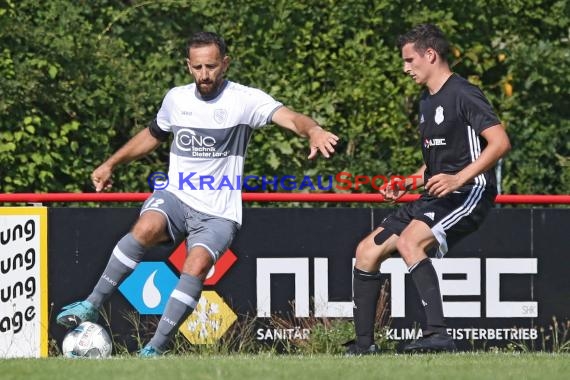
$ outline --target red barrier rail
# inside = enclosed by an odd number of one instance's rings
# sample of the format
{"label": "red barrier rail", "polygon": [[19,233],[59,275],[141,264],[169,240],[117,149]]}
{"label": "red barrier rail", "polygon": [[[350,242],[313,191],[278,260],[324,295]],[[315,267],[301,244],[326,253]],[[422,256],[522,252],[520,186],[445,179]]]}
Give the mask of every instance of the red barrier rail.
{"label": "red barrier rail", "polygon": [[[72,202],[134,202],[147,200],[151,193],[11,193],[7,194],[0,194],[0,202],[27,203]],[[370,203],[383,202],[384,198],[380,194],[364,193],[355,194],[329,193],[242,193],[243,202],[366,202]],[[497,196],[496,203],[505,204],[570,204],[570,195],[524,195],[505,194]],[[397,202],[409,202],[418,198],[419,194],[406,194]]]}

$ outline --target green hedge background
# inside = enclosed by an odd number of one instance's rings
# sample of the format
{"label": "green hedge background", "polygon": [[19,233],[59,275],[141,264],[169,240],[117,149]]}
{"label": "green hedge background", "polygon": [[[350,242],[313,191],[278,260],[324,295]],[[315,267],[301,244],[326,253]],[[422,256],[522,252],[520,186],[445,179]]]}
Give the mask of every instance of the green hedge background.
{"label": "green hedge background", "polygon": [[[268,128],[254,134],[246,162],[246,173],[258,175],[333,175],[341,170],[365,175],[386,174],[409,174],[422,164],[416,128],[416,106],[420,89],[403,74],[400,54],[394,44],[397,36],[419,22],[436,22],[453,42],[453,70],[483,88],[506,126],[514,148],[501,164],[503,193],[570,194],[570,42],[569,1],[508,0],[436,1],[352,0],[281,0],[269,1],[235,0],[208,1],[26,0],[0,0],[0,192],[62,192],[91,191],[90,174],[95,167],[153,119],[168,88],[191,81],[184,62],[185,41],[195,31],[208,30],[220,33],[228,41],[232,62],[227,78],[265,90],[297,111],[308,114],[342,138],[336,155],[330,160],[307,161],[307,142],[279,128]],[[169,149],[166,143],[152,155],[116,170],[114,191],[149,191],[146,177],[153,171],[165,171]],[[358,191],[370,192],[374,189],[366,185]]]}

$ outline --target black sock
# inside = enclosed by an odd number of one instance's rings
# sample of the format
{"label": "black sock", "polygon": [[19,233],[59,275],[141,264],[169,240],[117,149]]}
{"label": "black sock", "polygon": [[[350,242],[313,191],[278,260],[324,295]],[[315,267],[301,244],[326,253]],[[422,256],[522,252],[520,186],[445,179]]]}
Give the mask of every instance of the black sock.
{"label": "black sock", "polygon": [[380,272],[370,273],[354,268],[353,293],[353,311],[357,345],[364,348],[369,348],[374,342],[374,330],[377,304],[381,287],[380,280]]}
{"label": "black sock", "polygon": [[435,332],[441,333],[446,331],[446,325],[444,321],[442,299],[440,291],[438,277],[430,259],[426,258],[414,266],[410,271],[413,281],[420,296],[426,317],[426,325],[428,334]]}

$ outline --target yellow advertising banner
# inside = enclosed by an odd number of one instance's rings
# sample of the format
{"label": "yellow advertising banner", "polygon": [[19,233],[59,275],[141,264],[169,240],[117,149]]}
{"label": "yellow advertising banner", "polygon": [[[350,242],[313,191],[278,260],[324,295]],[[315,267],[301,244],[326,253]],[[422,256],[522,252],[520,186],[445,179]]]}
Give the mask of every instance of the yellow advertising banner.
{"label": "yellow advertising banner", "polygon": [[0,358],[31,357],[48,357],[48,299],[47,278],[48,274],[47,261],[47,207],[0,207]]}

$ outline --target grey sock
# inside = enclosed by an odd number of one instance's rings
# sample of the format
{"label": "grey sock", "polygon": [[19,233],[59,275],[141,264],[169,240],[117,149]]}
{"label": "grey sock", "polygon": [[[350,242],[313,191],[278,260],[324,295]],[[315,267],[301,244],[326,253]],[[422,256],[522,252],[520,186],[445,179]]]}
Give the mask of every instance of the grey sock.
{"label": "grey sock", "polygon": [[156,349],[163,351],[174,333],[175,333],[180,325],[192,312],[196,306],[200,297],[203,285],[202,280],[196,277],[183,273],[176,287],[172,293],[168,301],[163,314],[160,320],[156,331],[149,344]]}
{"label": "grey sock", "polygon": [[92,292],[87,298],[88,301],[98,308],[106,301],[119,285],[126,276],[132,272],[145,254],[145,248],[135,240],[130,232],[119,241],[115,247],[106,267]]}

